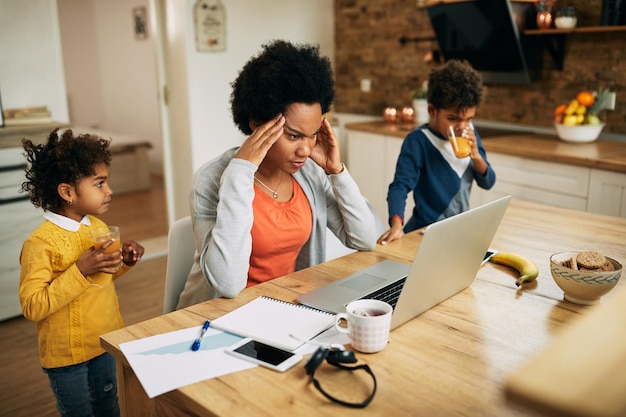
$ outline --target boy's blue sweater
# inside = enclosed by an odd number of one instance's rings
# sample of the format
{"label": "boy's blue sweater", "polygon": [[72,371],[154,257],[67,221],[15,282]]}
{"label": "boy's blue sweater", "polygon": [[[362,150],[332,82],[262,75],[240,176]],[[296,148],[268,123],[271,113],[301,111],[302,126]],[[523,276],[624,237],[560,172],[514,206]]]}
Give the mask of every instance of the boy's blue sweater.
{"label": "boy's blue sweater", "polygon": [[395,214],[403,218],[408,193],[412,191],[415,204],[411,218],[405,222],[404,231],[409,232],[469,209],[469,198],[473,179],[482,189],[489,189],[495,184],[496,176],[488,161],[479,135],[475,132],[479,151],[489,166],[484,176],[475,171],[470,158],[457,159],[448,140],[424,126],[410,132],[404,139],[398,159],[394,179],[389,186],[387,198],[390,220]]}

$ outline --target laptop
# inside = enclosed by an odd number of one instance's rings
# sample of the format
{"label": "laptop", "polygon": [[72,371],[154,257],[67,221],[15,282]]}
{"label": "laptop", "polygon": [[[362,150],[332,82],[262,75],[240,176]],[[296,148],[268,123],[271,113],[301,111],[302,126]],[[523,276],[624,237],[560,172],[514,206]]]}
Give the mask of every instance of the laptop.
{"label": "laptop", "polygon": [[466,288],[472,283],[483,261],[510,200],[510,195],[497,200],[429,225],[424,232],[422,240],[411,265],[389,260],[383,261],[336,281],[301,295],[296,299],[299,303],[317,309],[334,313],[345,312],[345,307],[348,303],[357,299],[368,298],[382,299],[390,303],[394,308],[391,325],[392,330]]}

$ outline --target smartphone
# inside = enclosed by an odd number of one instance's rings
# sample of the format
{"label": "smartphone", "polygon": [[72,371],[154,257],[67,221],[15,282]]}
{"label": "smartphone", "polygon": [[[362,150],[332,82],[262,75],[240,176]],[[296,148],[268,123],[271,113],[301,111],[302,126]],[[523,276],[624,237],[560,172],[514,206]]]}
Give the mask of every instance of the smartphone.
{"label": "smartphone", "polygon": [[272,346],[263,343],[249,338],[246,338],[241,341],[227,348],[226,352],[236,357],[247,360],[279,372],[283,372],[287,370],[298,363],[302,360],[302,355],[288,351]]}
{"label": "smartphone", "polygon": [[492,249],[488,249],[485,255],[481,264],[482,265],[487,262],[489,261],[489,260],[493,255],[497,253],[497,251]]}

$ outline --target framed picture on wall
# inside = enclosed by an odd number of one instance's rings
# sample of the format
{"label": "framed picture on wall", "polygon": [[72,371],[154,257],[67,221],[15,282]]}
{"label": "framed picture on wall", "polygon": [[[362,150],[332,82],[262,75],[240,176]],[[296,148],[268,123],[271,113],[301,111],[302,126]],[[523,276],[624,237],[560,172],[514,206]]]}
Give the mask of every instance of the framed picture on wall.
{"label": "framed picture on wall", "polygon": [[139,40],[144,40],[148,38],[147,23],[147,11],[145,6],[140,6],[132,9],[133,26],[134,28],[135,38]]}
{"label": "framed picture on wall", "polygon": [[196,50],[200,52],[215,52],[224,51],[226,47],[226,22],[225,9],[220,0],[197,0],[194,6],[194,26],[195,32]]}

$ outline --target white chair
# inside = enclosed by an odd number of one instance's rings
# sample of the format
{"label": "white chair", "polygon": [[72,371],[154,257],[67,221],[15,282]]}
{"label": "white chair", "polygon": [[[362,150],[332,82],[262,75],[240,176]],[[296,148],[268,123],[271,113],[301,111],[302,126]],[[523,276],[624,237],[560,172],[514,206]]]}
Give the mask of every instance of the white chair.
{"label": "white chair", "polygon": [[168,313],[175,310],[185,283],[194,261],[195,245],[195,239],[192,226],[191,217],[187,216],[176,220],[169,230],[168,239],[168,254],[166,272],[163,313]]}
{"label": "white chair", "polygon": [[[343,245],[341,241],[327,228],[326,239],[326,251],[325,260],[328,261],[357,251]],[[374,217],[374,227],[376,231],[377,238],[387,230],[387,227],[378,213],[369,200],[366,200],[368,206]]]}

